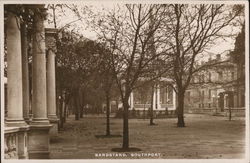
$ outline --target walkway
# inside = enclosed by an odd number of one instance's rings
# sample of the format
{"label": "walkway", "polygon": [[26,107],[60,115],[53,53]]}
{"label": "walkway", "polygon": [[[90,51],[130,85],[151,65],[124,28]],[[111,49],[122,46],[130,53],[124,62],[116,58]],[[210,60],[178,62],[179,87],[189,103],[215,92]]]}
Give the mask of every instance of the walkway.
{"label": "walkway", "polygon": [[[51,159],[92,159],[105,158],[109,159],[114,158],[123,159],[136,158],[166,158],[170,159],[195,158],[226,158],[244,158],[245,130],[245,126],[244,119],[236,118],[229,122],[226,117],[218,117],[206,115],[192,114],[188,114],[185,119],[186,121],[187,127],[183,128],[176,128],[176,119],[156,119],[155,122],[159,125],[153,126],[148,126],[149,120],[135,119],[129,119],[130,129],[130,146],[139,148],[143,151],[138,152],[134,152],[137,156],[130,157],[132,153],[123,153],[123,156],[115,157],[108,156],[115,153],[110,150],[113,148],[121,147],[122,137],[104,138],[97,138],[96,135],[101,135],[105,134],[105,117],[93,117],[89,116],[83,118],[78,121],[75,121],[73,116],[68,119],[65,125],[64,131],[60,132],[58,137],[51,140]],[[122,135],[122,119],[111,118],[111,133],[115,135]],[[150,156],[141,157],[140,154],[148,155]],[[106,157],[99,157],[104,153]]]}

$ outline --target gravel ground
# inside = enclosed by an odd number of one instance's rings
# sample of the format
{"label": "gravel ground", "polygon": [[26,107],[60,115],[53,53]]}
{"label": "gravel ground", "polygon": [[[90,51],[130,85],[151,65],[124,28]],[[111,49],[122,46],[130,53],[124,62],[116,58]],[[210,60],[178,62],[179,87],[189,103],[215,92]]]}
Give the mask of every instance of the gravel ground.
{"label": "gravel ground", "polygon": [[155,119],[156,126],[149,126],[149,120],[137,119],[130,119],[129,123],[130,147],[135,147],[141,149],[141,151],[135,152],[113,152],[111,148],[118,148],[122,146],[122,119],[111,118],[111,134],[114,135],[108,138],[101,136],[105,134],[105,117],[101,115],[97,116],[88,115],[78,121],[74,120],[73,115],[68,118],[63,130],[59,132],[58,136],[51,138],[50,150],[51,150],[50,158],[53,159],[132,159],[153,159],[157,158],[166,159],[215,159],[237,159],[244,158],[245,154],[245,122],[244,118],[239,118],[235,117],[231,122],[225,117],[221,117],[198,114],[186,114],[185,119],[186,127],[182,128],[177,128],[176,126],[177,118],[161,119]]}

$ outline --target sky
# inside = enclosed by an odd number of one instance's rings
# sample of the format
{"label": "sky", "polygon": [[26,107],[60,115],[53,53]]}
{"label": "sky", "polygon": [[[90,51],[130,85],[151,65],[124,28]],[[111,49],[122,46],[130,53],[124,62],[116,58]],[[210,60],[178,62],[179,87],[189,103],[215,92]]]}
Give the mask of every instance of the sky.
{"label": "sky", "polygon": [[[86,29],[86,25],[84,21],[78,20],[78,17],[71,10],[66,8],[63,15],[60,11],[56,11],[57,17],[57,22],[58,28],[63,27],[67,24],[71,22],[69,29],[79,32],[83,36],[92,40],[96,40],[96,34],[92,31]],[[221,39],[217,40],[213,46],[208,49],[206,49],[206,52],[210,55],[206,55],[207,57],[202,59],[208,60],[209,56],[215,57],[216,54],[222,54],[220,53],[227,54],[224,52],[235,49],[234,48],[235,38],[229,38],[225,39]],[[103,4],[93,5],[91,9],[92,9],[93,12],[104,12],[106,11],[101,9],[103,8],[110,9],[114,7],[114,6],[115,5],[107,3],[109,4]],[[227,33],[233,30],[234,33],[239,33],[241,29],[237,28],[233,28],[229,27],[225,28],[223,32]],[[47,27],[53,28],[54,24],[49,24],[47,21],[46,26]],[[52,14],[52,10],[48,10],[49,14]],[[82,7],[84,5],[77,5],[78,7]]]}

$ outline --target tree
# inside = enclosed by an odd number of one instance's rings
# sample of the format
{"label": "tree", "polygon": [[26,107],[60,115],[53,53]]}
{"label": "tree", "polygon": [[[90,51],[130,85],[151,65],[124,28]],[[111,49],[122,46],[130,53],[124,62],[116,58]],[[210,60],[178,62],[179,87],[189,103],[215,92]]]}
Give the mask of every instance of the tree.
{"label": "tree", "polygon": [[112,73],[111,64],[109,58],[110,52],[104,48],[103,47],[101,58],[102,56],[102,62],[100,68],[100,75],[102,88],[105,94],[106,102],[106,136],[110,136],[110,102],[112,94],[112,88],[114,88],[114,77]]}
{"label": "tree", "polygon": [[[94,72],[98,70],[100,65],[99,59],[100,49],[95,42],[82,37],[68,31],[62,30],[62,36],[57,42],[57,49],[58,47],[57,56],[57,65],[58,63],[57,70],[57,87],[59,87],[60,95],[64,96],[61,94],[66,93],[65,99],[61,99],[67,102],[65,106],[67,105],[72,97],[74,101],[75,114],[75,118],[77,121],[80,117],[80,114],[82,109],[83,103],[81,96],[86,87],[90,84],[92,80],[90,80],[95,73]],[[59,109],[62,110],[64,109]]]}
{"label": "tree", "polygon": [[165,21],[165,32],[170,33],[170,37],[166,42],[172,49],[172,62],[173,66],[172,73],[169,74],[170,78],[172,75],[176,85],[175,90],[177,94],[177,98],[178,102],[177,111],[178,120],[177,127],[185,127],[184,118],[183,116],[184,112],[184,100],[185,92],[190,83],[193,74],[197,72],[203,68],[203,67],[196,66],[199,57],[205,57],[205,52],[204,50],[210,47],[218,40],[226,36],[224,29],[226,29],[230,27],[234,21],[234,20],[241,12],[244,8],[238,8],[238,10],[233,9],[233,7],[229,5],[200,4],[196,5],[190,4],[177,4],[165,6],[172,12],[169,16],[169,21]]}
{"label": "tree", "polygon": [[117,6],[104,15],[92,15],[91,27],[96,31],[100,42],[110,49],[111,70],[120,93],[122,104],[123,102],[123,141],[122,150],[130,150],[129,145],[129,134],[128,113],[129,105],[128,100],[131,93],[139,79],[151,76],[152,72],[149,67],[156,58],[164,53],[166,49],[164,51],[158,50],[156,54],[148,53],[149,49],[153,46],[157,46],[159,42],[160,38],[154,39],[154,41],[150,41],[159,28],[164,17],[163,13],[164,9],[161,5],[143,5],[140,4],[136,5]]}

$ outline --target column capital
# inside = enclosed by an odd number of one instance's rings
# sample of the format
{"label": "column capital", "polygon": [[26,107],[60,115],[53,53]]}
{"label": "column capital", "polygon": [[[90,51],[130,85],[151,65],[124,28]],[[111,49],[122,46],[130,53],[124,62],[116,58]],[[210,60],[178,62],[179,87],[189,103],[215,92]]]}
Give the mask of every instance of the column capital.
{"label": "column capital", "polygon": [[58,31],[57,29],[53,28],[45,28],[45,38],[46,50],[51,50],[55,53],[57,52],[56,43],[56,39]]}
{"label": "column capital", "polygon": [[35,16],[39,16],[39,17],[44,19],[45,20],[48,14],[47,11],[47,7],[46,9],[44,4],[37,4],[35,5],[28,5],[32,10],[33,8],[34,14]]}

